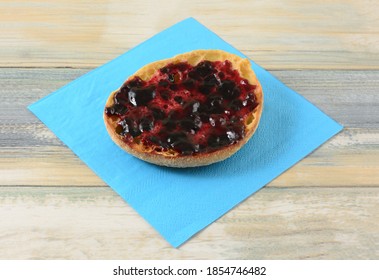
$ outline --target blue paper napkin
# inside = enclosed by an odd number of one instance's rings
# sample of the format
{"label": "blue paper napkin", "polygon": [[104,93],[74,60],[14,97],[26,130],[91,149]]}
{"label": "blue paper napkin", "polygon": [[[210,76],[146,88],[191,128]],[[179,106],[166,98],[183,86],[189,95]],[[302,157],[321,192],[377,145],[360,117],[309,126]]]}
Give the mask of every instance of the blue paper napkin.
{"label": "blue paper napkin", "polygon": [[341,126],[259,66],[252,62],[253,67],[262,85],[264,93],[264,108],[260,125],[251,140],[237,154],[222,162],[205,167],[182,169],[161,167],[146,163],[129,155],[115,145],[106,132],[102,116],[106,100],[109,94],[120,86],[125,79],[145,64],[196,49],[220,49],[242,56],[244,55],[221,39],[194,19],[189,18],[167,29],[108,63],[90,72],[28,107],[39,118],[100,177],[144,218],[173,246],[179,246],[193,235],[220,217],[311,152],[328,139],[341,130]]}

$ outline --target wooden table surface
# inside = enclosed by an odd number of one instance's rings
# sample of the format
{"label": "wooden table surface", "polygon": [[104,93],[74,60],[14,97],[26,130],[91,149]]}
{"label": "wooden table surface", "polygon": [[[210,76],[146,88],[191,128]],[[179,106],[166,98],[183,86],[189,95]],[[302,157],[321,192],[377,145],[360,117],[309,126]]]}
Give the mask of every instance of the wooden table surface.
{"label": "wooden table surface", "polygon": [[[0,259],[379,259],[379,253],[379,53],[379,8],[377,1],[365,0],[298,1],[294,0],[276,1],[160,1],[82,0],[27,1],[1,0],[0,5],[0,179]],[[123,53],[153,35],[177,22],[190,16],[194,17],[276,76],[344,126],[344,130],[306,158],[197,235],[178,249],[173,248],[126,203],[107,186],[35,117],[25,107],[94,68]]]}

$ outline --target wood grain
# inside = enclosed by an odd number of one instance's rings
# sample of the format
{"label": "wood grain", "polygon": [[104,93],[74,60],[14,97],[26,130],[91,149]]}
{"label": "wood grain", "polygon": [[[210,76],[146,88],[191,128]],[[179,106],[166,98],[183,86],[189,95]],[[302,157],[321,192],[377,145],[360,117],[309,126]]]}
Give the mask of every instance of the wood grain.
{"label": "wood grain", "polygon": [[[268,187],[295,187],[299,186],[310,187],[328,187],[355,186],[377,187],[379,180],[379,130],[344,129],[344,131],[307,157],[268,184]],[[2,156],[0,160],[0,175],[2,179],[2,184],[8,186],[90,186],[105,186],[104,182],[98,177],[63,144],[55,145],[40,144],[35,146],[9,146],[2,149]],[[44,137],[39,131],[33,132],[32,126],[24,130],[30,133],[30,136],[37,135]],[[54,138],[55,143],[59,141]]]}
{"label": "wood grain", "polygon": [[314,1],[308,2],[289,0],[278,2],[273,0],[263,1],[206,1],[164,0],[157,6],[154,1],[88,0],[75,1],[71,0],[41,1],[36,2],[4,0],[0,3],[0,67],[74,67],[97,66],[119,55],[164,29],[188,17],[194,17],[258,63],[269,69],[379,69],[379,7],[374,0],[355,1],[351,0]]}
{"label": "wood grain", "polygon": [[0,192],[0,217],[2,228],[0,235],[0,259],[238,259],[377,259],[379,255],[378,209],[379,203],[379,188],[324,188],[320,189],[304,188],[287,189],[267,188],[260,191],[197,235],[178,249],[174,249],[154,230],[135,213],[121,198],[108,188],[59,188],[49,187],[13,188],[1,187]]}
{"label": "wood grain", "polygon": [[[377,115],[377,88],[379,88],[379,71],[307,71],[273,71],[272,73],[289,86],[296,90],[346,127],[344,131],[292,168],[270,183],[269,186],[284,186],[288,187],[303,186],[377,186],[379,179],[379,128]],[[47,129],[40,121],[27,110],[26,106],[31,103],[88,71],[87,69],[0,69],[0,80],[5,85],[0,89],[0,93],[4,101],[0,106],[0,129],[1,135],[0,142],[3,147],[0,169],[3,185],[15,185],[34,186],[38,185],[53,186],[67,185],[72,186],[104,186],[103,182]]]}
{"label": "wood grain", "polygon": [[[88,0],[22,1],[2,0],[0,4],[0,248],[0,259],[379,259],[379,121],[378,116],[379,98],[379,7],[375,0],[285,1],[207,1],[161,0],[157,6],[155,1]],[[132,48],[153,35],[187,17],[194,17],[265,68],[333,118],[346,127],[342,132],[214,223],[202,231],[178,249],[174,249],[126,203],[107,186],[35,117],[27,110],[26,106],[100,65]]]}
{"label": "wood grain", "polygon": [[[299,93],[337,121],[346,127],[355,128],[379,128],[379,121],[377,117],[378,105],[379,71],[360,71],[301,70],[297,71],[269,71],[275,76],[291,88]],[[0,118],[3,124],[13,125],[18,124],[34,124],[41,123],[25,107],[54,91],[91,70],[92,69],[48,69],[0,68],[0,95],[2,99],[0,106]]]}

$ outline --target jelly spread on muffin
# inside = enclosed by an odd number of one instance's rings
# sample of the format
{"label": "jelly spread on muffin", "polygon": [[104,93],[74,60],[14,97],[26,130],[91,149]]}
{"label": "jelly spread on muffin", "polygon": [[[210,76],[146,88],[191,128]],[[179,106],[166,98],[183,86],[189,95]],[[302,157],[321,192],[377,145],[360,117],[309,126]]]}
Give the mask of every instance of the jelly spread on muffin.
{"label": "jelly spread on muffin", "polygon": [[248,59],[220,50],[196,50],[167,59],[153,62],[142,67],[126,80],[119,89],[112,92],[107,99],[103,116],[106,128],[112,140],[126,152],[145,161],[160,165],[175,167],[190,167],[206,165],[228,158],[242,147],[251,137],[258,126],[263,107],[263,95],[262,88],[254,72]]}
{"label": "jelly spread on muffin", "polygon": [[247,79],[241,77],[238,71],[232,68],[232,64],[229,60],[221,61],[212,61],[204,60],[193,66],[185,62],[171,63],[159,69],[147,82],[136,76],[126,82],[122,86],[115,94],[113,100],[113,105],[105,108],[106,115],[117,119],[116,133],[128,144],[137,141],[147,145],[157,146],[152,152],[160,152],[171,149],[182,155],[190,155],[198,153],[208,153],[240,141],[245,135],[245,119],[254,109],[258,104],[254,91],[256,86],[249,83]]}

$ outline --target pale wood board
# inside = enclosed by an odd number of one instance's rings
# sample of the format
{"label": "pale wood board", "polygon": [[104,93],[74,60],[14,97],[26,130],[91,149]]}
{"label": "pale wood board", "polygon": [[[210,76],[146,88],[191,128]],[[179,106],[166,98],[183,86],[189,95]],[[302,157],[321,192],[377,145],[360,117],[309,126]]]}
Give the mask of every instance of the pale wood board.
{"label": "pale wood board", "polygon": [[[309,156],[268,184],[268,187],[295,187],[299,186],[310,187],[335,187],[348,186],[355,187],[360,186],[377,187],[379,180],[379,129],[372,130],[346,129]],[[11,146],[3,148],[0,160],[0,175],[2,179],[1,185],[12,186],[65,186],[105,186],[104,182],[91,171],[73,152],[63,145],[40,145],[34,146]],[[30,136],[35,134],[29,126]]]}
{"label": "pale wood board", "polygon": [[[276,76],[345,125],[346,129],[302,161],[270,183],[267,187],[251,197],[178,249],[174,249],[132,209],[109,188],[43,125],[26,109],[27,105],[88,71],[88,69],[0,69],[2,86],[0,93],[3,98],[0,113],[1,148],[0,169],[2,181],[0,191],[0,219],[3,223],[0,238],[0,258],[7,259],[158,259],[271,259],[343,259],[378,258],[379,227],[377,223],[379,202],[378,184],[379,180],[379,128],[375,112],[377,105],[378,71],[272,71]],[[357,98],[357,91],[365,93],[363,97]],[[361,79],[366,82],[358,89]]]}
{"label": "pale wood board", "polygon": [[[346,126],[345,130],[290,170],[271,182],[268,186],[377,186],[379,179],[379,129],[377,115],[377,90],[379,86],[379,71],[322,71],[305,70],[301,71],[271,71],[277,77]],[[88,71],[87,69],[0,69],[0,80],[4,85],[0,90],[4,101],[0,106],[0,118],[4,121],[0,124],[1,142],[3,149],[3,156],[0,161],[3,185],[35,185],[104,186],[103,182],[65,146],[59,141],[55,135],[27,110],[26,106]]]}
{"label": "pale wood board", "polygon": [[[2,0],[0,4],[0,173],[0,259],[379,259],[379,118],[379,6],[375,0],[285,1],[186,1],[161,0],[157,6],[155,1],[88,0],[22,1]],[[173,248],[125,202],[107,186],[25,107],[100,65],[132,48],[153,35],[187,17],[194,17],[252,59],[272,73],[345,127],[343,131],[325,144],[177,249]]]}
{"label": "pale wood board", "polygon": [[178,249],[173,248],[149,225],[145,222],[117,195],[107,187],[92,188],[22,187],[1,187],[0,192],[0,218],[1,222],[0,243],[0,259],[374,259],[379,257],[378,207],[379,188],[266,188],[260,191],[197,235]]}
{"label": "pale wood board", "polygon": [[[350,128],[379,128],[379,121],[377,117],[379,80],[379,71],[375,70],[367,71],[355,71],[305,70],[284,70],[279,71],[269,71],[285,84],[299,93],[337,121]],[[49,69],[33,68],[29,69],[21,68],[0,68],[0,94],[2,98],[0,105],[0,118],[3,124],[36,124],[41,122],[25,108],[30,104],[58,89],[68,83],[92,70],[93,69]]]}
{"label": "pale wood board", "polygon": [[376,0],[355,0],[308,1],[284,0],[279,2],[274,0],[260,1],[241,1],[163,0],[157,5],[155,1],[87,0],[24,1],[2,0],[0,4],[0,66],[15,67],[79,67],[100,65],[130,49],[155,34],[185,18],[194,17],[265,68],[275,69],[379,69],[379,7]]}

